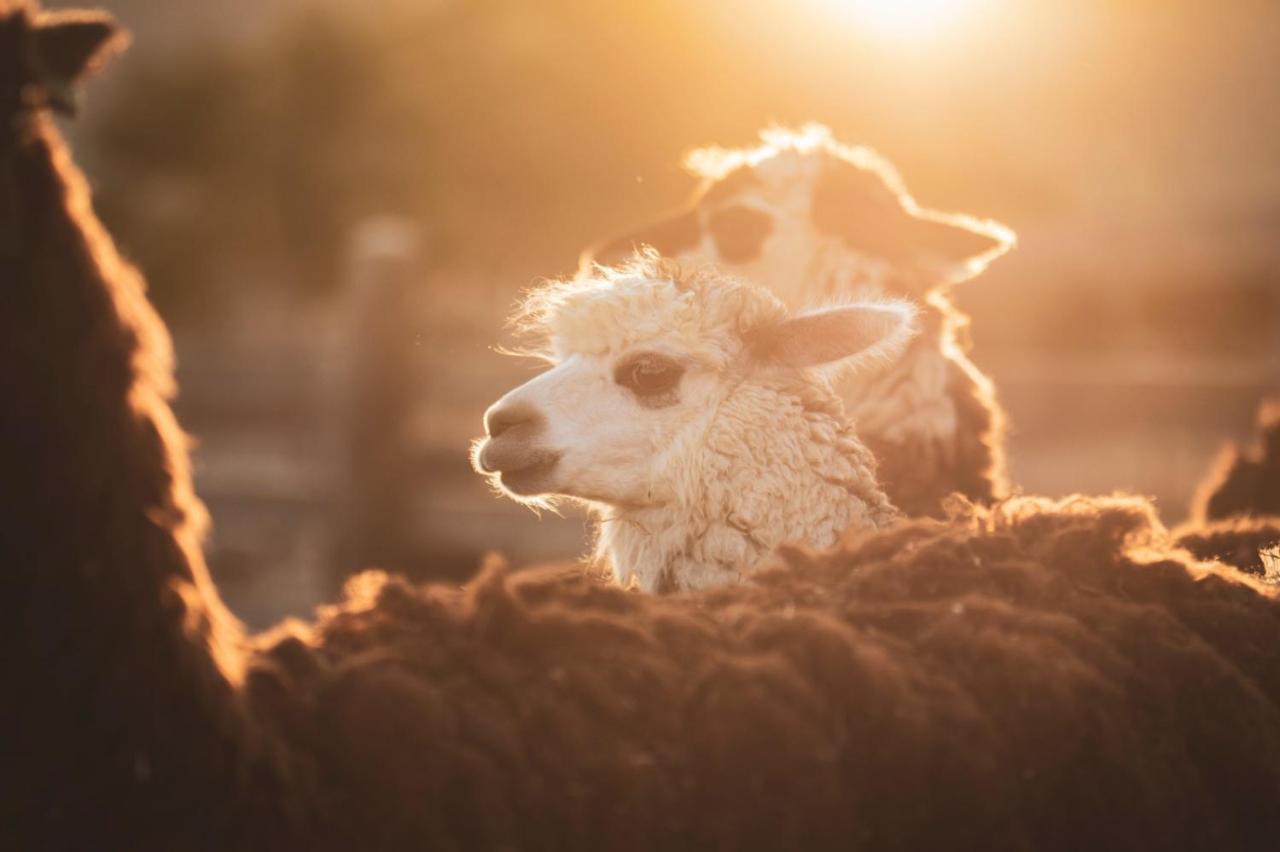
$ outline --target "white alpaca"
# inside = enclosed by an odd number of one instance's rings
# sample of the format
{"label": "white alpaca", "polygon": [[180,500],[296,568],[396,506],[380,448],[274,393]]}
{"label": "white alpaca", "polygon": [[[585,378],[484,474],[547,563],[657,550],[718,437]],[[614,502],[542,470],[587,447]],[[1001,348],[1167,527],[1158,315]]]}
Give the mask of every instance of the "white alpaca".
{"label": "white alpaca", "polygon": [[515,499],[535,504],[557,494],[587,502],[599,519],[597,555],[607,559],[618,581],[651,591],[695,589],[736,580],[753,570],[778,544],[788,541],[830,547],[847,527],[881,527],[897,514],[875,480],[873,456],[858,439],[822,369],[874,361],[900,349],[913,333],[914,308],[901,302],[854,304],[794,316],[771,294],[708,269],[687,276],[649,254],[620,269],[599,268],[593,277],[553,283],[529,295],[520,316],[523,325],[542,334],[553,367],[500,399],[485,415],[488,438],[475,446],[474,465]]}
{"label": "white alpaca", "polygon": [[774,292],[793,311],[830,302],[890,298],[922,303],[921,332],[899,360],[840,377],[835,383],[862,437],[881,461],[881,481],[894,502],[909,515],[940,514],[943,499],[954,490],[982,502],[1006,493],[1002,442],[1003,418],[990,381],[969,360],[960,341],[967,319],[949,300],[949,286],[973,276],[1014,244],[1013,232],[998,223],[926,210],[916,203],[891,165],[871,150],[838,144],[824,127],[811,126],[800,132],[768,130],[760,147],[742,150],[706,149],[691,153],[688,165],[702,181],[689,206],[652,225],[584,253],[583,268],[588,273],[592,262],[618,263],[644,244],[688,266],[710,263]]}

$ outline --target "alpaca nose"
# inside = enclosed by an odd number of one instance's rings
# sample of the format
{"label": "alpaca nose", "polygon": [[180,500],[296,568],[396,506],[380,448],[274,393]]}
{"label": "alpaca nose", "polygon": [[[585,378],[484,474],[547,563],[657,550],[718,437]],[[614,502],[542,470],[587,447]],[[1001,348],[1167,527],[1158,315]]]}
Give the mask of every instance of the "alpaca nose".
{"label": "alpaca nose", "polygon": [[[490,408],[485,415],[485,425],[488,436],[493,439],[520,426],[535,427],[541,423],[543,418],[540,412],[532,406],[525,403],[514,403]],[[525,431],[533,432],[532,428]]]}

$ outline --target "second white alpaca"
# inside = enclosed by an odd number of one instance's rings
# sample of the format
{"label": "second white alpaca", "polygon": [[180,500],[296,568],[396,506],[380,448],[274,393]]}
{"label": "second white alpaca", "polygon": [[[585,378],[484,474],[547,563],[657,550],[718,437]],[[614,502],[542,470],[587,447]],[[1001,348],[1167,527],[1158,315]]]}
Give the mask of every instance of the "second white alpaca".
{"label": "second white alpaca", "polygon": [[991,381],[967,357],[964,330],[969,320],[951,299],[951,285],[974,276],[1014,244],[1013,232],[994,222],[924,209],[915,201],[890,163],[868,149],[841,144],[824,128],[813,124],[798,132],[776,129],[764,132],[761,146],[741,150],[705,149],[689,154],[689,164],[701,182],[688,206],[657,222],[588,251],[582,259],[587,275],[594,261],[610,264],[629,258],[637,246],[649,245],[685,265],[712,264],[768,289],[794,311],[831,302],[891,298],[920,303],[919,333],[899,360],[839,378],[837,387],[863,438],[879,460],[881,481],[894,503],[908,515],[942,515],[945,498],[954,491],[981,503],[996,499],[1009,491],[1003,451],[1004,416]]}

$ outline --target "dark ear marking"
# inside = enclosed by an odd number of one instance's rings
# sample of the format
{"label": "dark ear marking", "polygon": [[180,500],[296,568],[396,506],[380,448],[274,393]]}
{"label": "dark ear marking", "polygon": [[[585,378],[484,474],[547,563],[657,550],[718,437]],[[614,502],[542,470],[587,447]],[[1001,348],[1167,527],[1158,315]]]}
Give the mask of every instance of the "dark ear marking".
{"label": "dark ear marking", "polygon": [[584,260],[607,265],[615,265],[631,258],[641,246],[650,245],[665,257],[672,257],[697,245],[701,237],[701,229],[695,209],[690,209],[672,215],[637,231],[610,240],[597,247],[590,248],[584,254]]}
{"label": "dark ear marking", "polygon": [[854,250],[861,253],[894,261],[907,260],[910,256],[912,239],[908,231],[912,219],[902,207],[898,199],[876,173],[839,161],[825,169],[814,185],[811,203],[811,214],[814,226],[820,232],[841,238]]}
{"label": "dark ear marking", "polygon": [[1003,240],[961,224],[921,216],[904,209],[903,202],[877,173],[839,162],[827,168],[814,186],[811,212],[815,228],[821,232],[840,237],[853,250],[896,263],[907,263],[939,257],[947,262],[961,263],[1003,246]]}
{"label": "dark ear marking", "polygon": [[989,235],[958,224],[922,218],[917,218],[915,228],[919,245],[918,256],[934,255],[953,262],[963,262],[1004,246],[1004,241]]}
{"label": "dark ear marking", "polygon": [[774,229],[774,218],[766,212],[740,205],[732,205],[716,211],[708,220],[708,228],[716,242],[720,259],[730,263],[744,263],[754,259],[761,254],[765,240]]}
{"label": "dark ear marking", "polygon": [[761,180],[752,166],[742,165],[710,184],[695,202],[700,205],[712,205],[735,200],[740,193],[759,184]]}

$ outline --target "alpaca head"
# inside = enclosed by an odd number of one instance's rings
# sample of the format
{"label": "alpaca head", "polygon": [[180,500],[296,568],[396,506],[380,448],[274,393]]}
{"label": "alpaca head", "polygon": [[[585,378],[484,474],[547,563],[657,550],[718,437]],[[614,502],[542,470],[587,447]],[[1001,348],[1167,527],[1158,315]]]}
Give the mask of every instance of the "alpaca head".
{"label": "alpaca head", "polygon": [[995,223],[925,211],[914,201],[891,165],[869,149],[848,147],[836,142],[825,128],[814,125],[797,132],[781,130],[765,131],[762,145],[748,150],[703,149],[688,155],[688,167],[703,180],[691,204],[682,211],[587,253],[584,260],[616,264],[641,245],[650,245],[664,255],[688,264],[710,262],[771,290],[793,308],[834,297],[918,296],[939,285],[970,277],[1013,245],[1013,232]]}
{"label": "alpaca head", "polygon": [[[619,269],[597,268],[594,276],[553,283],[529,295],[518,318],[524,327],[541,335],[551,368],[504,396],[485,413],[487,438],[475,445],[474,464],[512,497],[530,503],[557,494],[624,509],[668,505],[697,490],[688,480],[708,468],[699,461],[711,432],[727,423],[752,435],[769,430],[779,408],[790,405],[839,413],[839,405],[821,370],[890,354],[911,335],[914,310],[908,303],[888,302],[848,305],[792,317],[773,295],[707,269],[688,275],[650,253]],[[762,398],[773,408],[759,411]]]}
{"label": "alpaca head", "polygon": [[74,111],[74,85],[84,76],[95,69],[113,49],[124,42],[123,34],[108,14],[94,11],[64,11],[44,13],[22,0],[0,0],[0,112],[8,124],[21,112],[50,108],[69,113]]}

